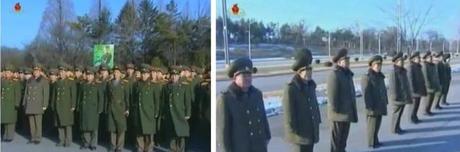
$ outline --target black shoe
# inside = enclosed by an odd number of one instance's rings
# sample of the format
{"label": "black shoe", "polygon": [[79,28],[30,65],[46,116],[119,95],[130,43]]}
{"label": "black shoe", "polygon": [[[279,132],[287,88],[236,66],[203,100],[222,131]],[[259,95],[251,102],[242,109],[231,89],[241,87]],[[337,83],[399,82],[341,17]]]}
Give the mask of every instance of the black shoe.
{"label": "black shoe", "polygon": [[36,144],[36,145],[41,143],[39,142],[41,141],[35,141],[34,144]]}
{"label": "black shoe", "polygon": [[80,150],[83,150],[89,148],[86,146],[80,146]]}
{"label": "black shoe", "polygon": [[27,144],[31,144],[35,143],[35,141],[28,141]]}
{"label": "black shoe", "polygon": [[91,146],[88,148],[92,151],[96,150],[96,147],[95,146]]}
{"label": "black shoe", "polygon": [[64,143],[60,143],[56,144],[56,147],[63,147],[64,145]]}

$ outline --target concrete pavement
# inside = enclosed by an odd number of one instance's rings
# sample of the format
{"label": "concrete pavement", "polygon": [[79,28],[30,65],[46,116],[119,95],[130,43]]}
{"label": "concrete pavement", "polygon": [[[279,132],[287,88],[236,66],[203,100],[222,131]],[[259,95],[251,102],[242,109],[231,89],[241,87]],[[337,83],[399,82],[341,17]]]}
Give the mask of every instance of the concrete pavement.
{"label": "concrete pavement", "polygon": [[[365,152],[369,151],[376,152],[460,152],[460,94],[458,93],[460,89],[460,74],[454,74],[453,79],[448,97],[448,101],[450,105],[441,110],[434,111],[435,115],[430,117],[422,115],[422,110],[419,110],[419,117],[422,122],[418,124],[410,124],[408,117],[408,109],[406,105],[401,124],[402,129],[408,132],[402,135],[391,134],[390,129],[391,112],[382,119],[382,125],[379,134],[380,141],[384,144],[382,147],[375,149],[369,149],[367,146],[366,131],[367,127],[362,98],[358,98],[357,104],[359,121],[351,125],[347,147],[347,151],[352,152]],[[283,116],[279,115],[269,118],[270,129],[272,134],[272,138],[268,146],[270,152],[288,151],[292,145],[284,141],[284,135]],[[330,151],[330,131],[326,113],[326,106],[322,104],[321,109],[322,123],[320,126],[320,141],[315,146],[315,151],[321,152]],[[421,109],[425,104],[422,98]],[[390,104],[387,111],[391,111],[392,108]]]}

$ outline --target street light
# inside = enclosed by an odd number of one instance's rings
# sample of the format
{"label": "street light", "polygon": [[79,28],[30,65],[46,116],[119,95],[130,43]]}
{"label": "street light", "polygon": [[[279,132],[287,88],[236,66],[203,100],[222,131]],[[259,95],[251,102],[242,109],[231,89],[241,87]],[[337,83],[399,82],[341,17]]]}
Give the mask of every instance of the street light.
{"label": "street light", "polygon": [[378,32],[378,50],[380,56],[381,54],[381,32]]}
{"label": "street light", "polygon": [[227,11],[226,0],[224,0],[222,1],[223,21],[223,36],[224,50],[225,62],[225,66],[228,67],[230,63],[229,60],[229,56],[228,41],[228,37],[227,20]]}
{"label": "street light", "polygon": [[248,20],[249,24],[248,22],[248,42],[249,40],[248,45],[249,48],[248,49],[249,54],[248,52],[249,59],[252,59],[251,54],[251,22],[252,21]]}

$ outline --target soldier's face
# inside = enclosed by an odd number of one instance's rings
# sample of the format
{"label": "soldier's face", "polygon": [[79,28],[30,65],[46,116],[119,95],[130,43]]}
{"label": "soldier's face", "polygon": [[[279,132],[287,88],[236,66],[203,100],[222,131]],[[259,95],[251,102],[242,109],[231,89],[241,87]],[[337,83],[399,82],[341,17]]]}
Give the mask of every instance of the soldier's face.
{"label": "soldier's face", "polygon": [[2,76],[4,76],[6,78],[11,78],[12,76],[12,75],[11,71],[4,71],[3,73],[2,71]]}
{"label": "soldier's face", "polygon": [[171,78],[172,78],[172,82],[176,83],[177,82],[179,81],[180,76],[177,74],[173,74]]}
{"label": "soldier's face", "polygon": [[345,57],[347,58],[341,59],[342,60],[338,61],[338,65],[344,68],[349,68],[349,63],[350,65],[349,58],[350,57]]}
{"label": "soldier's face", "polygon": [[404,60],[400,59],[398,59],[395,64],[398,66],[403,67],[404,65]]}
{"label": "soldier's face", "polygon": [[120,79],[121,77],[121,72],[118,70],[114,70],[114,75],[115,79]]}
{"label": "soldier's face", "polygon": [[87,74],[86,77],[87,80],[91,82],[94,80],[94,75],[92,74]]}
{"label": "soldier's face", "polygon": [[148,73],[143,73],[142,76],[142,80],[146,81],[147,80],[148,80],[150,74]]}
{"label": "soldier's face", "polygon": [[138,71],[136,71],[135,74],[136,77],[139,78],[141,77],[141,73]]}
{"label": "soldier's face", "polygon": [[65,70],[60,70],[59,73],[60,78],[63,79],[67,77],[67,72],[63,71]]}
{"label": "soldier's face", "polygon": [[420,57],[416,57],[411,60],[415,63],[420,63]]}
{"label": "soldier's face", "polygon": [[127,72],[129,76],[133,75],[134,71],[134,69],[130,69],[132,68],[128,69],[127,68]]}
{"label": "soldier's face", "polygon": [[380,72],[382,67],[382,63],[380,62],[373,62],[371,66],[372,69],[376,72]]}
{"label": "soldier's face", "polygon": [[41,71],[39,70],[34,70],[33,72],[33,76],[37,78],[41,75]]}
{"label": "soldier's face", "polygon": [[252,84],[252,73],[242,73],[238,74],[238,75],[234,77],[234,80],[235,84],[244,90],[247,90]]}
{"label": "soldier's face", "polygon": [[311,80],[312,76],[312,69],[311,68],[307,68],[307,69],[301,71],[299,74],[301,77],[302,78],[305,80]]}
{"label": "soldier's face", "polygon": [[31,78],[33,76],[30,74],[25,74],[24,78],[27,80]]}
{"label": "soldier's face", "polygon": [[55,75],[50,75],[50,80],[53,82],[57,80],[57,76]]}
{"label": "soldier's face", "polygon": [[76,71],[75,74],[75,76],[79,78],[80,77],[82,76],[82,72],[80,71]]}

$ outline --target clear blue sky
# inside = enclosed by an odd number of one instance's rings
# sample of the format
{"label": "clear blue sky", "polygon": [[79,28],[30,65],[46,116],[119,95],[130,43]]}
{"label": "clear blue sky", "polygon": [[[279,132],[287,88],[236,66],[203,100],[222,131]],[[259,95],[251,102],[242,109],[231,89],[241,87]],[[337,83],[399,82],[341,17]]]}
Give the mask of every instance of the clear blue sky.
{"label": "clear blue sky", "polygon": [[[252,18],[258,21],[269,22],[273,22],[282,24],[287,23],[297,23],[304,21],[310,28],[311,31],[315,26],[320,26],[328,30],[334,30],[340,28],[350,27],[359,23],[362,28],[367,28],[372,27],[378,29],[388,26],[394,25],[394,22],[388,13],[381,10],[395,10],[397,0],[227,0],[227,6],[229,10],[233,4],[238,4],[243,11],[244,15],[237,17],[230,15],[232,19],[248,18]],[[443,34],[446,38],[451,39],[459,37],[460,21],[460,0],[402,0],[403,8],[417,12],[424,10],[432,3],[433,7],[431,14],[431,19],[425,29],[426,30],[433,29]],[[217,16],[222,16],[222,0],[217,0]]]}
{"label": "clear blue sky", "polygon": [[[2,46],[23,48],[34,39],[38,31],[42,17],[42,14],[47,6],[48,0],[0,0],[1,10],[1,40]],[[205,13],[210,14],[210,0],[174,0],[178,5],[179,11],[183,11],[188,3],[190,15],[196,14],[199,7],[201,11],[206,10]],[[94,0],[71,0],[73,3],[75,14],[77,16],[89,13],[94,2]],[[113,20],[118,15],[120,10],[126,1],[127,0],[105,0],[106,3],[111,10]],[[155,5],[163,4],[163,10],[165,6],[170,0],[152,0]],[[14,12],[14,6],[18,1],[22,6],[22,11],[19,13]]]}

